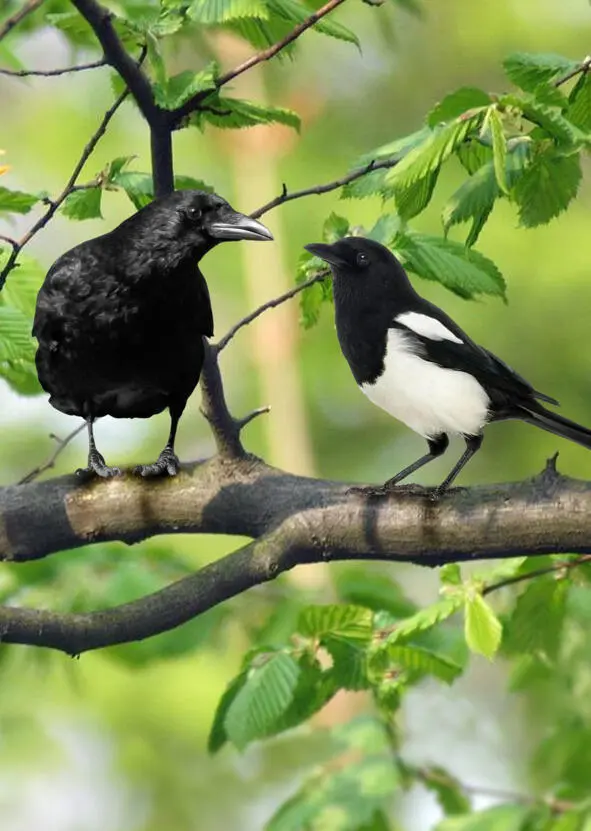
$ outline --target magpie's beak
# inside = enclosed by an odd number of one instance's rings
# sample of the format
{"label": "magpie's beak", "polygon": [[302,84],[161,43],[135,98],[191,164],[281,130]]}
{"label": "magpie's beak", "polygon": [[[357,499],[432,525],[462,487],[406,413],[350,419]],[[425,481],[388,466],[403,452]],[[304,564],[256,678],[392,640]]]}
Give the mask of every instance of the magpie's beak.
{"label": "magpie's beak", "polygon": [[273,235],[262,223],[236,211],[230,210],[225,212],[220,217],[209,225],[209,232],[212,237],[219,240],[273,240]]}
{"label": "magpie's beak", "polygon": [[303,247],[312,254],[328,263],[329,265],[337,267],[345,264],[343,259],[338,254],[333,245],[322,243],[307,244]]}

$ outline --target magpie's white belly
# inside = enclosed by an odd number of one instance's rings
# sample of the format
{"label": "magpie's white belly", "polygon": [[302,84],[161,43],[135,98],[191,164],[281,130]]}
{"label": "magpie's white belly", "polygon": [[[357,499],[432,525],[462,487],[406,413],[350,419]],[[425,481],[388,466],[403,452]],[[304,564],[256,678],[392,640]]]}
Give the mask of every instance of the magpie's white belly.
{"label": "magpie's white belly", "polygon": [[413,351],[409,338],[397,330],[389,330],[388,342],[384,371],[374,384],[362,384],[361,388],[370,400],[422,436],[429,438],[444,433],[478,434],[487,421],[489,398],[482,386],[469,373],[442,368],[435,363],[424,360]]}

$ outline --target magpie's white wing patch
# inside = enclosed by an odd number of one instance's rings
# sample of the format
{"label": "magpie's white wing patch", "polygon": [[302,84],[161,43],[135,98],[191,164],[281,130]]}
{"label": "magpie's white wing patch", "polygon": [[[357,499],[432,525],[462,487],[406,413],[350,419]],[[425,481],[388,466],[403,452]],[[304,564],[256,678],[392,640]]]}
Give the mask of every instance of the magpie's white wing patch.
{"label": "magpie's white wing patch", "polygon": [[437,341],[448,340],[460,344],[464,342],[448,329],[445,325],[435,318],[416,312],[404,312],[396,317],[395,321],[416,334],[422,337]]}

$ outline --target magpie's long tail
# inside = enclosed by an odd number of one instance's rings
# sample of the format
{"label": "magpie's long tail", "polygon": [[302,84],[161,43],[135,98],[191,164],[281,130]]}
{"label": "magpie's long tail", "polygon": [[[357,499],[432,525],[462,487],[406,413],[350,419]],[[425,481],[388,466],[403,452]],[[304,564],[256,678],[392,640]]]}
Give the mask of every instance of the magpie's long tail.
{"label": "magpie's long tail", "polygon": [[541,405],[536,403],[535,409],[525,409],[523,420],[561,437],[568,439],[585,447],[591,449],[591,430],[551,411],[547,410]]}

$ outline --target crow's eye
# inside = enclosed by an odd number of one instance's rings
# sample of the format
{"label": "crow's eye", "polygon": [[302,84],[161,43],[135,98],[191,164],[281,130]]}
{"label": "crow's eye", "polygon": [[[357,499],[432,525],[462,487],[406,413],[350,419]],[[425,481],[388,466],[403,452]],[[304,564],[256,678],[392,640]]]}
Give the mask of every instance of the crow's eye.
{"label": "crow's eye", "polygon": [[196,206],[192,206],[188,208],[187,213],[190,219],[195,220],[199,219],[201,217],[202,213],[201,209]]}
{"label": "crow's eye", "polygon": [[369,264],[369,260],[368,256],[364,253],[360,251],[357,255],[356,261],[358,266],[363,267],[367,266]]}

